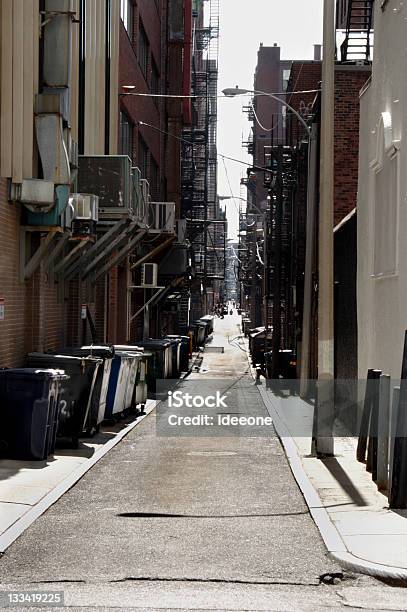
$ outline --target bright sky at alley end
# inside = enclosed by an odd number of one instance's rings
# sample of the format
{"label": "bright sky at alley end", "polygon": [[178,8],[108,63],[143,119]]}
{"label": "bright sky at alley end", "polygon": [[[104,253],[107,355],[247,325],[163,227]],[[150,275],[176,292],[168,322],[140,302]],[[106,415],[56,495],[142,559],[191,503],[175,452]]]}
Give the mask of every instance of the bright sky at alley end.
{"label": "bright sky at alley end", "polygon": [[[275,43],[281,46],[281,59],[313,59],[313,45],[322,43],[322,28],[323,0],[226,0],[220,0],[220,46],[219,69],[219,93],[225,88],[238,85],[242,88],[252,89],[254,72],[257,61],[257,52],[261,42],[266,46],[271,46]],[[224,155],[251,162],[246,150],[242,146],[242,141],[247,139],[249,132],[249,123],[241,108],[247,103],[247,97],[242,98],[219,100],[218,151]],[[246,175],[245,167],[232,161],[224,160],[232,189],[235,196],[245,196],[245,189],[240,190],[240,177]],[[238,222],[237,209],[232,201],[227,201],[229,228],[229,237],[237,236]],[[224,164],[219,157],[218,190],[219,195],[231,195]]]}

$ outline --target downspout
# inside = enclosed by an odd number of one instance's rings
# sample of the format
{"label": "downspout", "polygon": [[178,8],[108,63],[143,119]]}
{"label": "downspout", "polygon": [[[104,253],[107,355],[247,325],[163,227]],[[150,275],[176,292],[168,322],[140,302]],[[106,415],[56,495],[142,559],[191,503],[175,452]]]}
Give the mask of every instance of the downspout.
{"label": "downspout", "polygon": [[84,155],[85,129],[85,101],[86,57],[86,0],[80,0],[80,15],[79,38],[79,76],[78,109],[78,149],[80,154]]}
{"label": "downspout", "polygon": [[111,58],[112,54],[111,41],[112,6],[112,0],[106,0],[106,16],[105,23],[106,21],[105,40],[105,155],[109,155],[110,151],[110,121],[111,99],[111,94],[110,90],[111,84]]}

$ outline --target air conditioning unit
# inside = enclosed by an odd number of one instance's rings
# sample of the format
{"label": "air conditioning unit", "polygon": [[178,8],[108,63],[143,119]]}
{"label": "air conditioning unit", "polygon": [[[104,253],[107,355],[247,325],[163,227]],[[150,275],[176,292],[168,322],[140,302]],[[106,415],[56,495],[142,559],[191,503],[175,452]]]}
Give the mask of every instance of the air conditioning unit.
{"label": "air conditioning unit", "polygon": [[175,203],[171,202],[152,202],[151,205],[153,216],[153,218],[149,224],[150,226],[149,231],[152,233],[168,233],[175,234]]}
{"label": "air conditioning unit", "polygon": [[77,193],[73,193],[70,199],[74,208],[75,212],[75,219],[98,221],[98,213],[99,197],[95,195],[91,194]]}
{"label": "air conditioning unit", "polygon": [[73,208],[72,229],[73,235],[87,236],[96,234],[96,226],[98,219],[98,208],[99,198],[92,194],[75,193],[70,197],[68,208]]}
{"label": "air conditioning unit", "polygon": [[146,287],[157,287],[158,268],[158,264],[154,263],[143,263],[141,269],[141,286]]}
{"label": "air conditioning unit", "polygon": [[134,216],[132,190],[132,182],[133,178],[131,161],[128,156],[88,156],[80,155],[79,159],[78,192],[95,194],[99,199],[99,218],[108,220]]}

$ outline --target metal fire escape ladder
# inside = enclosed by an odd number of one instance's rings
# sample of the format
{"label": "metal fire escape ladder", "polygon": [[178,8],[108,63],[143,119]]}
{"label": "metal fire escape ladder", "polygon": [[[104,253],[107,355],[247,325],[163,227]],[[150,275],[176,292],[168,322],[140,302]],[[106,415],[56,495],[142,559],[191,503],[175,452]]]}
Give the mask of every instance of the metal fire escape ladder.
{"label": "metal fire escape ladder", "polygon": [[341,46],[341,61],[344,62],[356,61],[361,59],[368,63],[371,61],[371,35],[373,31],[373,0],[348,0],[345,39]]}

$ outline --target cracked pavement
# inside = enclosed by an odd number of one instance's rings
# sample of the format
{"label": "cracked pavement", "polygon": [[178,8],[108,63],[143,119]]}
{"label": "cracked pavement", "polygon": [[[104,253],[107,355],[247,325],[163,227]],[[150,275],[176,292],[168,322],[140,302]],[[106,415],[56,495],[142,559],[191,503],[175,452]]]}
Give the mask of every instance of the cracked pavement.
{"label": "cracked pavement", "polygon": [[[156,435],[155,416],[153,412],[23,534],[0,560],[0,591],[12,587],[24,590],[64,590],[66,603],[71,609],[146,610],[313,610],[407,610],[407,590],[385,585],[372,578],[348,574],[327,557],[326,550],[292,475],[277,437],[160,437]],[[248,411],[266,415],[266,409],[249,373],[246,354],[227,339],[238,336],[237,317],[227,316],[218,325],[212,344],[225,346],[225,354],[210,353],[203,361],[201,373],[194,373],[184,384],[196,391],[200,378],[222,377],[239,380],[239,392],[250,398]]]}

